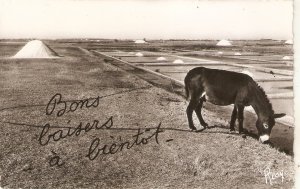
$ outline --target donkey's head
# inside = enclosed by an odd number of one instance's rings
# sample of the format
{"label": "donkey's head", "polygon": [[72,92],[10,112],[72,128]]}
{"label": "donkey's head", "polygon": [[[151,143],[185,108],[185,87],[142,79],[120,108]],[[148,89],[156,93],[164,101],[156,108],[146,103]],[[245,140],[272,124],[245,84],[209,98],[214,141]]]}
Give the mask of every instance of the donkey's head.
{"label": "donkey's head", "polygon": [[270,136],[271,132],[272,129],[275,124],[275,119],[278,118],[285,116],[287,114],[280,113],[282,114],[274,114],[268,117],[263,117],[258,119],[256,123],[257,131],[258,129],[259,140],[261,143],[265,143],[269,141]]}

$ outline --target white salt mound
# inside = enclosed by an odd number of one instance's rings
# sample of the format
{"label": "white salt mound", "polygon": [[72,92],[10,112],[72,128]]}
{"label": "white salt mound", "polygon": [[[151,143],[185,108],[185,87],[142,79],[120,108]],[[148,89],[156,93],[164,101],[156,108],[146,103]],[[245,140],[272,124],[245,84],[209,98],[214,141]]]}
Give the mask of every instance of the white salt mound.
{"label": "white salt mound", "polygon": [[251,72],[247,70],[243,70],[241,73],[245,74],[253,78],[253,73],[251,73]]}
{"label": "white salt mound", "polygon": [[142,57],[143,55],[143,54],[139,52],[135,54],[137,55],[136,56]]}
{"label": "white salt mound", "polygon": [[236,53],[233,55],[239,56],[242,54],[240,53],[236,52],[238,53]]}
{"label": "white salt mound", "polygon": [[28,42],[16,55],[11,58],[57,58],[58,56],[58,54],[53,50],[41,41],[39,40],[35,40]]}
{"label": "white salt mound", "polygon": [[130,52],[127,54],[133,55],[134,53],[135,52]]}
{"label": "white salt mound", "polygon": [[227,40],[221,40],[215,45],[220,46],[231,46],[232,44]]}
{"label": "white salt mound", "polygon": [[181,59],[177,59],[172,62],[174,63],[184,63]]}
{"label": "white salt mound", "polygon": [[164,57],[158,57],[157,60],[160,61],[165,61],[167,59]]}
{"label": "white salt mound", "polygon": [[146,43],[146,41],[142,40],[137,40],[133,43],[140,44]]}
{"label": "white salt mound", "polygon": [[223,52],[219,51],[218,54],[223,54]]}
{"label": "white salt mound", "polygon": [[293,40],[288,40],[284,42],[286,43],[284,44],[293,44]]}
{"label": "white salt mound", "polygon": [[289,60],[292,59],[288,56],[285,56],[281,59],[285,60]]}

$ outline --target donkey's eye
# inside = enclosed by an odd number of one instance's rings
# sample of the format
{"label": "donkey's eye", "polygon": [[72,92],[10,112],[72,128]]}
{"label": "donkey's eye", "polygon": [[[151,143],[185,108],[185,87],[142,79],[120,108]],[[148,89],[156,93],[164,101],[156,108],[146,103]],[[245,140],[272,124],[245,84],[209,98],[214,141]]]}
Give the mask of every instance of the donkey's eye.
{"label": "donkey's eye", "polygon": [[264,123],[263,126],[266,130],[267,129],[269,128],[268,124]]}

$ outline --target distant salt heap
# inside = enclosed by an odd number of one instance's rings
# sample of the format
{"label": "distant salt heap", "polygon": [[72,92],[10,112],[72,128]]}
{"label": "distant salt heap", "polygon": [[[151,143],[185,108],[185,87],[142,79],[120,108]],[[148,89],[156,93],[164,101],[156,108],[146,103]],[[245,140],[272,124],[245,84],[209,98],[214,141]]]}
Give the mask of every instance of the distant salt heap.
{"label": "distant salt heap", "polygon": [[237,52],[233,55],[238,56],[242,55],[240,54],[242,53]]}
{"label": "distant salt heap", "polygon": [[57,58],[58,56],[58,54],[48,46],[41,41],[39,40],[35,40],[28,42],[16,55],[11,58]]}
{"label": "distant salt heap", "polygon": [[232,44],[227,40],[221,40],[215,45],[220,46],[232,46]]}
{"label": "distant salt heap", "polygon": [[164,57],[158,57],[157,60],[160,61],[165,61],[167,59]]}
{"label": "distant salt heap", "polygon": [[224,53],[220,51],[217,53],[220,54],[220,55]]}
{"label": "distant salt heap", "polygon": [[286,43],[284,44],[293,44],[293,40],[288,40],[284,42]]}
{"label": "distant salt heap", "polygon": [[136,56],[140,57],[145,56],[141,53],[140,52],[136,53]]}
{"label": "distant salt heap", "polygon": [[142,40],[137,40],[133,43],[139,44],[143,44],[147,42],[143,40]]}
{"label": "distant salt heap", "polygon": [[177,59],[172,62],[174,63],[184,63],[181,59]]}
{"label": "distant salt heap", "polygon": [[281,59],[285,60],[289,60],[292,59],[288,56],[285,56]]}
{"label": "distant salt heap", "polygon": [[241,73],[245,74],[253,78],[253,73],[247,70],[243,70]]}

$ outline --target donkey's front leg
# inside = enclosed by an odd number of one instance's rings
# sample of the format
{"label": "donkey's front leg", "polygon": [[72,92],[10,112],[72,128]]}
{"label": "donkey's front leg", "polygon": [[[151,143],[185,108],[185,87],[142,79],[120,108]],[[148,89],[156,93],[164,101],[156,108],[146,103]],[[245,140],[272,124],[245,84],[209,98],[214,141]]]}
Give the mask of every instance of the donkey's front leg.
{"label": "donkey's front leg", "polygon": [[193,130],[197,130],[195,126],[194,125],[192,116],[193,112],[194,111],[196,106],[197,106],[198,102],[195,100],[191,100],[189,103],[189,104],[186,110],[188,120],[189,126],[189,128]]}
{"label": "donkey's front leg", "polygon": [[235,131],[235,126],[234,128],[237,116],[237,107],[235,104],[234,107],[231,117],[230,126],[230,131]]}
{"label": "donkey's front leg", "polygon": [[244,132],[243,130],[243,126],[244,114],[244,106],[243,105],[239,105],[238,108],[238,116],[239,128],[239,132],[240,134]]}

